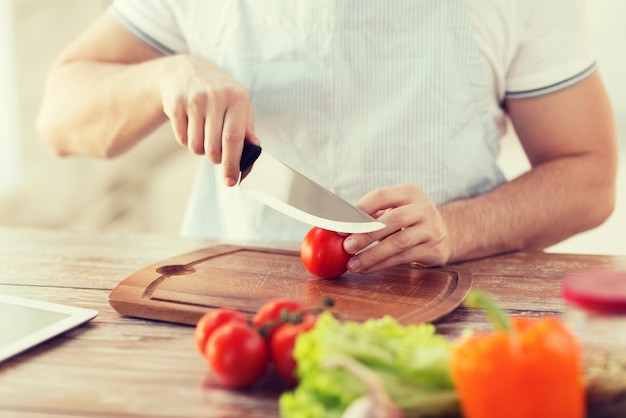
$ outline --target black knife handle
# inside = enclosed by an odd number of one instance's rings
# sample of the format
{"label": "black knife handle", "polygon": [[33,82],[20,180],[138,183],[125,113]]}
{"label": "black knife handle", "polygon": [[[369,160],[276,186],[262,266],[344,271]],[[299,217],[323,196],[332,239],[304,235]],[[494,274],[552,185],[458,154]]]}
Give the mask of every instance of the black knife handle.
{"label": "black knife handle", "polygon": [[240,171],[243,172],[250,168],[260,155],[262,150],[261,147],[251,143],[246,139],[244,141],[244,145],[240,161]]}

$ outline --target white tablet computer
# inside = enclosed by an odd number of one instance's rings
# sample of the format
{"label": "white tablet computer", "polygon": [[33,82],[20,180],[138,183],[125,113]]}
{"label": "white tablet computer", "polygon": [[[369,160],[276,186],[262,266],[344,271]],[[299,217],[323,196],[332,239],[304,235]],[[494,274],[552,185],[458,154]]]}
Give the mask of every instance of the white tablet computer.
{"label": "white tablet computer", "polygon": [[4,295],[0,295],[0,362],[62,333],[87,322],[94,318],[99,313],[94,310]]}

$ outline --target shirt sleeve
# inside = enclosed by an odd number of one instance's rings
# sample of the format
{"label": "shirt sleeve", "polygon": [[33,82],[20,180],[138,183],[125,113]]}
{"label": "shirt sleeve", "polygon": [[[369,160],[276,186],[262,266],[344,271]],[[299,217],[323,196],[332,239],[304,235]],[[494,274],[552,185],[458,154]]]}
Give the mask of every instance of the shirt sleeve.
{"label": "shirt sleeve", "polygon": [[114,0],[108,11],[119,23],[146,43],[164,54],[171,54],[188,52],[188,47],[180,28],[177,4],[180,6],[186,4],[185,0],[172,1],[164,0]]}
{"label": "shirt sleeve", "polygon": [[585,78],[596,70],[596,57],[590,33],[587,26],[586,11],[582,0],[553,0],[547,1],[525,0],[517,2],[519,20],[515,23],[519,25],[519,42],[506,74],[506,98],[533,97],[557,91],[572,85]]}

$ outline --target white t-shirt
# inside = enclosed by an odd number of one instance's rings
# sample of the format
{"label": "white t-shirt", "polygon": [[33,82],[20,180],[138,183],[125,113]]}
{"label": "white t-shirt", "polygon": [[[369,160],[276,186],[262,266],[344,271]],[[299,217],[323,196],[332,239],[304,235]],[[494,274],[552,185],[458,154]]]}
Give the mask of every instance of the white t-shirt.
{"label": "white t-shirt", "polygon": [[[502,104],[505,97],[512,98],[532,97],[555,91],[573,84],[591,74],[595,68],[595,52],[588,29],[584,4],[583,0],[466,0],[477,44],[484,64],[494,117],[504,129],[504,116]],[[190,44],[201,41],[202,32],[196,32],[191,20],[195,16],[219,14],[223,2],[212,2],[207,0],[193,1],[184,0],[178,1],[156,0],[148,2],[141,0],[114,0],[111,12],[130,30],[158,50],[166,54],[190,52]],[[275,13],[285,14],[282,10]]]}
{"label": "white t-shirt", "polygon": [[[417,183],[436,204],[483,193],[505,181],[496,163],[498,140],[506,131],[506,116],[502,105],[505,98],[528,97],[548,93],[568,86],[595,71],[595,60],[581,1],[565,0],[445,0],[345,1],[328,0],[288,2],[278,0],[225,2],[202,0],[115,0],[110,11],[126,28],[164,54],[193,52],[219,64],[251,90],[255,115],[255,130],[266,150],[353,204],[370,189],[404,183]],[[183,227],[183,234],[240,240],[300,240],[309,227],[290,220],[222,185],[219,176],[203,161]]]}
{"label": "white t-shirt", "polygon": [[553,0],[549,1],[531,0],[466,0],[470,16],[491,92],[491,103],[492,113],[503,135],[505,127],[505,115],[502,105],[504,98],[515,99],[542,95],[568,87],[590,75],[596,69],[595,52],[587,25],[585,8],[583,0]]}

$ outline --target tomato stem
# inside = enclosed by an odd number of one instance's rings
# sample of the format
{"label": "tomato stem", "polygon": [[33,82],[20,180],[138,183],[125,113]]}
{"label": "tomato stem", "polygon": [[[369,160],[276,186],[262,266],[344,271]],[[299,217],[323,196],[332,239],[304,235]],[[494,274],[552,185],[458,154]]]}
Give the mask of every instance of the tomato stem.
{"label": "tomato stem", "polygon": [[280,323],[278,324],[287,322],[297,324],[302,322],[303,312],[304,311],[291,312],[285,309],[283,309],[282,311],[281,309],[280,317],[278,321],[275,322]]}
{"label": "tomato stem", "polygon": [[335,303],[334,299],[331,297],[326,295],[321,298],[317,308],[307,308],[296,311],[290,311],[286,309],[281,310],[278,319],[266,323],[259,327],[258,331],[263,337],[267,337],[271,330],[284,323],[299,324],[303,321],[303,317],[306,313],[319,314],[334,307]]}
{"label": "tomato stem", "polygon": [[465,301],[466,306],[474,308],[479,308],[485,311],[486,314],[496,329],[508,332],[512,332],[512,329],[508,315],[495,303],[491,297],[484,293],[479,291],[470,291]]}

